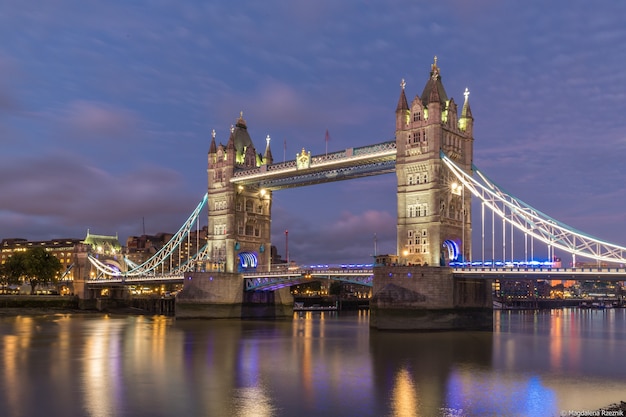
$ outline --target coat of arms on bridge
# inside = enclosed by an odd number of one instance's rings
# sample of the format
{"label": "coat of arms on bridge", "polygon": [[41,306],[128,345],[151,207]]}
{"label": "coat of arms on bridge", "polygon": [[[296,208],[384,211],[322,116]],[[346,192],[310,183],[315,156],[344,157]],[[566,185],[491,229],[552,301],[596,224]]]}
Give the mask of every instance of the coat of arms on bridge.
{"label": "coat of arms on bridge", "polygon": [[310,167],[311,157],[310,152],[307,153],[304,148],[303,148],[300,154],[297,154],[296,157],[297,169],[305,169]]}

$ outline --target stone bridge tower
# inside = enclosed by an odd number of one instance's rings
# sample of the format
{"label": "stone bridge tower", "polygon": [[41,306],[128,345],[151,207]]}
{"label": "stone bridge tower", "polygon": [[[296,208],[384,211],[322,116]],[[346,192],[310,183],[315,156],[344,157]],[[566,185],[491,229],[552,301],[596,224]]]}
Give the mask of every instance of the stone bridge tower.
{"label": "stone bridge tower", "polygon": [[253,169],[273,162],[268,137],[264,155],[257,153],[247,129],[247,125],[241,114],[235,125],[231,126],[229,139],[226,145],[216,145],[215,131],[213,131],[208,157],[208,258],[207,269],[233,273],[250,270],[269,271],[271,259],[271,237],[270,233],[272,193],[258,186],[240,186],[233,184],[230,180],[237,171]]}
{"label": "stone bridge tower", "polygon": [[405,81],[401,82],[401,92],[396,111],[396,133],[397,155],[396,163],[398,208],[397,233],[397,252],[401,263],[437,265],[445,265],[451,260],[469,259],[471,252],[471,192],[463,189],[444,165],[440,157],[441,150],[463,168],[466,172],[470,172],[473,160],[473,120],[468,99],[469,93],[466,88],[464,103],[459,116],[456,101],[446,95],[436,57],[421,95],[416,95],[409,105],[405,93]]}

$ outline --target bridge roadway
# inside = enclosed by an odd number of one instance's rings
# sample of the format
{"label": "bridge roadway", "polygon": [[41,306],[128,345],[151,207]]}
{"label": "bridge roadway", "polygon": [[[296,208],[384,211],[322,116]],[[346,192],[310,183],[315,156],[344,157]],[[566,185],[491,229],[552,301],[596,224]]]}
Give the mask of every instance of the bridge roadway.
{"label": "bridge roadway", "polygon": [[294,270],[259,273],[244,274],[245,284],[246,291],[261,290],[273,290],[289,286],[297,285],[316,280],[324,279],[372,287],[373,275],[373,268],[352,268],[321,268],[309,269],[307,268]]}
{"label": "bridge roadway", "polygon": [[[517,267],[499,267],[453,267],[453,276],[483,279],[516,280],[567,280],[590,281],[626,281],[626,268],[555,268],[541,267],[537,268]],[[305,268],[295,270],[248,273],[243,274],[246,291],[264,290],[268,291],[322,279],[337,281],[359,285],[372,286],[373,272],[372,267],[352,268]],[[113,285],[128,285],[182,283],[186,277],[182,274],[159,274],[143,276],[99,278],[86,281],[90,287],[105,287]]]}

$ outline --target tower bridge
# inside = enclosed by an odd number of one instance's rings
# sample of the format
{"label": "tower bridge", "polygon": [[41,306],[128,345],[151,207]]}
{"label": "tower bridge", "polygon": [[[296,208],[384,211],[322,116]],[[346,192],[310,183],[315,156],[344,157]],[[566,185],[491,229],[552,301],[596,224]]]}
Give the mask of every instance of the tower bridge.
{"label": "tower bridge", "polygon": [[[402,325],[426,328],[434,322],[445,323],[453,328],[461,326],[471,327],[490,320],[491,292],[490,280],[545,275],[545,271],[509,268],[481,267],[489,262],[513,262],[516,252],[523,250],[526,263],[536,258],[540,250],[552,261],[557,249],[571,256],[571,266],[575,268],[582,257],[596,263],[596,270],[557,268],[549,276],[589,279],[623,279],[623,271],[606,269],[605,265],[626,265],[626,248],[595,238],[561,223],[504,191],[473,165],[474,121],[467,88],[461,105],[448,96],[442,82],[441,71],[435,58],[422,92],[409,101],[405,92],[406,84],[402,79],[395,115],[395,138],[390,141],[314,156],[303,148],[291,161],[274,163],[268,136],[263,153],[257,152],[242,113],[232,127],[226,144],[218,143],[214,130],[208,152],[207,193],[189,218],[166,246],[141,265],[128,264],[125,270],[114,269],[103,260],[83,255],[101,278],[128,282],[158,275],[184,277],[185,288],[177,300],[177,313],[182,317],[206,316],[217,317],[244,316],[241,306],[261,305],[265,315],[274,305],[273,315],[279,310],[289,311],[290,296],[283,288],[309,280],[314,274],[301,271],[280,273],[271,270],[271,218],[273,193],[284,189],[396,172],[397,182],[397,231],[396,261],[350,277],[337,271],[325,271],[328,279],[349,280],[373,287],[372,327],[388,328],[398,326],[398,317],[412,317],[414,324],[402,319]],[[205,246],[197,242],[195,255],[175,264],[171,260],[185,243],[190,247],[189,232],[198,225],[204,208],[207,212],[208,237]],[[473,251],[472,196],[481,203],[481,248]],[[472,268],[477,259],[481,266]]]}

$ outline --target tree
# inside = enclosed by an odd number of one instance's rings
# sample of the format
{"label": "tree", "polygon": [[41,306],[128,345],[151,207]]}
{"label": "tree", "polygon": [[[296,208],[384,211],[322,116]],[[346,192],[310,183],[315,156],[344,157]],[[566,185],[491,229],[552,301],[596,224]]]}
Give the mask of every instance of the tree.
{"label": "tree", "polygon": [[341,282],[333,281],[330,285],[328,291],[330,295],[334,295],[338,296],[341,294],[341,290],[342,286]]}
{"label": "tree", "polygon": [[52,255],[43,248],[38,247],[27,250],[25,253],[26,273],[31,286],[31,295],[35,294],[36,287],[39,285],[46,285],[50,283],[54,283],[58,280],[57,275],[62,269],[62,264],[56,257]]}
{"label": "tree", "polygon": [[22,282],[27,275],[26,264],[26,253],[22,252],[17,252],[8,258],[2,266],[0,273],[2,281],[2,285],[5,286],[12,284],[18,284]]}

